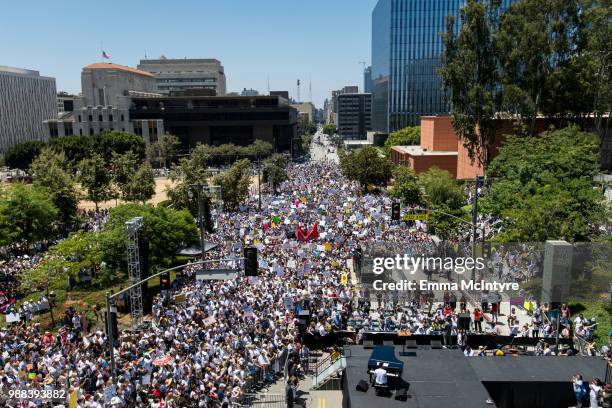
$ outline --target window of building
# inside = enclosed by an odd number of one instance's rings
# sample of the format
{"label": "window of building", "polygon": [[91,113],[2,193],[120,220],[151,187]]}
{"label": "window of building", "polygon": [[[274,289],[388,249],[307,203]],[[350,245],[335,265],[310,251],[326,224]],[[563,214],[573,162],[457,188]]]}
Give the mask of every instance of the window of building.
{"label": "window of building", "polygon": [[93,115],[89,114],[91,115],[88,115],[88,121],[91,122],[93,121]]}
{"label": "window of building", "polygon": [[79,135],[82,136],[83,134],[83,133],[82,129],[79,129]]}
{"label": "window of building", "polygon": [[93,136],[94,132],[93,128],[89,128],[89,135],[92,136]]}
{"label": "window of building", "polygon": [[82,120],[81,115],[78,115],[78,121],[80,124]]}
{"label": "window of building", "polygon": [[109,114],[108,118],[110,119],[108,119],[111,123],[113,120],[113,115],[111,114]]}
{"label": "window of building", "polygon": [[125,118],[124,120],[124,116],[125,115],[121,114],[121,121],[124,122]]}
{"label": "window of building", "polygon": [[101,122],[103,121],[103,115],[99,114],[101,115],[98,115],[98,121]]}

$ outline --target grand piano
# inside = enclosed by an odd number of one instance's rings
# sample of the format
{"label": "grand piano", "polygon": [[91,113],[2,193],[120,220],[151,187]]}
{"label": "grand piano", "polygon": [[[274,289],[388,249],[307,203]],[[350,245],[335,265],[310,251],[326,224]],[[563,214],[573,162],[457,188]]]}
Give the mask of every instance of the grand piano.
{"label": "grand piano", "polygon": [[377,369],[378,363],[382,363],[383,368],[387,371],[388,382],[392,384],[398,382],[402,374],[404,363],[395,357],[394,348],[393,346],[375,346],[368,361],[368,373],[370,377],[370,383],[372,383],[371,379],[375,369]]}

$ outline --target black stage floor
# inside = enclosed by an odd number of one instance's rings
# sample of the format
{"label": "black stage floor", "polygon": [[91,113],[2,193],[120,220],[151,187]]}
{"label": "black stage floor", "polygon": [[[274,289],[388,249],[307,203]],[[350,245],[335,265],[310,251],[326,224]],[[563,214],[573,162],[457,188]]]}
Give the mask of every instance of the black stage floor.
{"label": "black stage floor", "polygon": [[498,407],[557,407],[572,395],[570,380],[573,375],[580,373],[585,381],[590,381],[593,377],[604,378],[606,364],[600,357],[545,357],[541,356],[465,357],[460,350],[434,350],[427,348],[412,349],[413,356],[400,356],[401,346],[395,346],[395,356],[404,362],[402,380],[408,383],[408,401],[398,401],[393,398],[377,396],[371,386],[366,393],[356,391],[356,385],[362,379],[368,381],[367,364],[373,349],[365,349],[361,346],[351,346],[344,377],[344,406],[348,408],[403,407],[435,408],[444,407],[493,407],[485,401],[493,396]]}

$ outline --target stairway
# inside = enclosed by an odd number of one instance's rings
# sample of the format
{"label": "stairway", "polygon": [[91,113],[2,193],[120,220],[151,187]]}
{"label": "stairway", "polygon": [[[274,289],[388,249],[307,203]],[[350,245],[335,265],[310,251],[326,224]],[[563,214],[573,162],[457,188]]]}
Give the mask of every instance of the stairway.
{"label": "stairway", "polygon": [[329,363],[321,367],[321,366],[316,370],[312,378],[312,387],[315,389],[319,389],[325,385],[329,381],[333,379],[338,379],[338,378],[346,367],[346,357],[342,356],[332,362],[331,358],[324,360],[325,363]]}

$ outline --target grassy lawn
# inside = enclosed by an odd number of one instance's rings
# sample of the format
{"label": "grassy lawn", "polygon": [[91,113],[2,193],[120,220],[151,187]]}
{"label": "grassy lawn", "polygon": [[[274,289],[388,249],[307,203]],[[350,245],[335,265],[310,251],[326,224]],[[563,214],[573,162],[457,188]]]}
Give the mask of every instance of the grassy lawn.
{"label": "grassy lawn", "polygon": [[[93,306],[98,305],[104,313],[106,305],[106,293],[109,291],[116,292],[128,286],[128,281],[102,289],[81,287],[68,292],[64,289],[53,289],[56,295],[55,306],[53,309],[53,314],[56,324],[56,330],[59,326],[58,322],[63,315],[65,310],[71,306],[79,312],[85,311],[89,320],[92,322],[96,321],[95,315],[93,311]],[[51,327],[52,321],[50,313],[36,314],[31,322],[36,323],[40,323],[43,328]],[[159,288],[160,282],[159,278],[153,278],[148,283],[148,296],[152,297],[159,293]],[[37,292],[29,295],[19,301],[19,305],[26,301],[31,301],[38,300],[45,292]],[[120,327],[122,322],[127,322],[129,325],[129,316],[126,320],[123,315],[119,315]],[[0,316],[0,327],[6,326],[6,321],[4,317]],[[176,278],[176,271],[171,271],[171,282]],[[176,264],[186,263],[190,258],[182,259]],[[99,325],[104,323],[100,322]]]}

